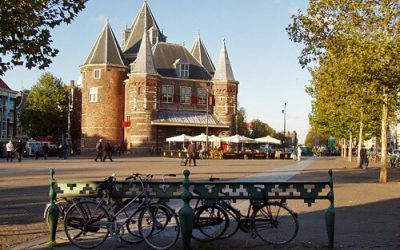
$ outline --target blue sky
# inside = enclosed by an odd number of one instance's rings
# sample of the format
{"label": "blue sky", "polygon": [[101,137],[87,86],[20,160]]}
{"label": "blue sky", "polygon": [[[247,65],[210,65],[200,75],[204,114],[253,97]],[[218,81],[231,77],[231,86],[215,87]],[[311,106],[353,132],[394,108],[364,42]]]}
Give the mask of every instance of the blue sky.
{"label": "blue sky", "polygon": [[[306,69],[301,69],[297,58],[302,47],[290,41],[285,29],[291,21],[290,17],[298,9],[306,10],[309,1],[303,0],[196,0],[187,1],[179,0],[149,0],[148,3],[159,26],[167,36],[167,41],[174,43],[185,43],[186,47],[190,50],[199,32],[215,65],[216,66],[222,39],[225,38],[232,67],[235,77],[239,82],[239,105],[247,110],[247,121],[257,118],[267,123],[277,131],[283,131],[283,117],[282,110],[285,102],[287,102],[287,110],[286,129],[290,131],[296,130],[302,144],[309,129],[308,115],[311,109],[310,97],[305,93],[305,86],[309,84],[310,76]],[[89,0],[87,6],[70,25],[63,25],[52,31],[53,39],[53,46],[60,50],[59,55],[53,60],[53,64],[44,71],[23,69],[23,67],[17,67],[7,72],[1,77],[13,90],[29,89],[37,80],[43,72],[48,71],[61,78],[66,84],[71,80],[77,80],[79,73],[79,67],[84,61],[89,53],[107,18],[119,42],[125,25],[130,27],[144,0]]]}

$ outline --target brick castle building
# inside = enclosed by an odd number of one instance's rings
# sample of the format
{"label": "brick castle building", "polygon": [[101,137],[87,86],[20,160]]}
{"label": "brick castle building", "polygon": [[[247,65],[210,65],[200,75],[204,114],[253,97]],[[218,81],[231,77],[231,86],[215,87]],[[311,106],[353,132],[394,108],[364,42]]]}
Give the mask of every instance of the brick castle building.
{"label": "brick castle building", "polygon": [[184,133],[190,135],[195,135],[206,132],[206,126],[210,135],[229,134],[234,130],[237,105],[238,81],[235,81],[224,40],[216,69],[199,35],[190,51],[182,45],[169,43],[157,24],[147,2],[144,2],[131,27],[123,30],[121,46],[117,41],[108,21],[105,25],[84,63],[80,68],[82,84],[82,148],[93,149],[99,138],[110,140],[112,144],[119,144],[138,152],[148,152],[162,147],[166,138]]}

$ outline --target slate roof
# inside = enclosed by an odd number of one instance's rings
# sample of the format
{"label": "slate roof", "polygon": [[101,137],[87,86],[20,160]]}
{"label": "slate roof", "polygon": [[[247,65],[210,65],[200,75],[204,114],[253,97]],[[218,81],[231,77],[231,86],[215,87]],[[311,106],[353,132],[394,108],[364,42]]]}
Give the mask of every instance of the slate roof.
{"label": "slate roof", "polygon": [[111,27],[107,21],[102,31],[96,41],[93,47],[84,64],[84,65],[93,64],[108,64],[121,65],[125,65],[125,62],[122,56],[122,53],[117,41],[111,28]]}
{"label": "slate roof", "polygon": [[[179,125],[189,126],[206,127],[207,121],[207,115],[204,113],[195,112],[179,111],[158,111],[154,119],[152,120],[151,124],[156,125],[176,126]],[[228,128],[229,126],[224,124],[220,121],[212,114],[208,114],[208,127],[219,127]]]}
{"label": "slate roof", "polygon": [[0,78],[0,88],[3,89],[11,90],[9,86]]}
{"label": "slate roof", "polygon": [[132,71],[132,73],[142,73],[157,74],[157,71],[156,71],[154,66],[153,57],[151,49],[151,45],[148,36],[147,31],[144,31],[144,33],[141,42],[140,48],[136,59],[134,63],[134,67]]}
{"label": "slate roof", "polygon": [[226,47],[225,40],[225,38],[222,43],[221,51],[220,52],[218,64],[215,73],[213,77],[213,81],[214,80],[235,81],[229,58]]}
{"label": "slate roof", "polygon": [[213,75],[215,71],[215,68],[205,46],[200,38],[200,36],[199,34],[191,50],[191,54],[197,59],[199,63],[203,65],[208,71],[211,75]]}
{"label": "slate roof", "polygon": [[143,4],[130,29],[131,32],[126,42],[124,47],[122,49],[124,54],[136,54],[139,50],[141,41],[145,28],[148,29],[154,26],[158,30],[158,34],[159,40],[165,42],[166,40],[166,36],[164,36],[160,30],[156,21],[146,1]]}
{"label": "slate roof", "polygon": [[177,60],[184,62],[189,64],[189,79],[198,79],[209,80],[213,77],[209,73],[206,68],[203,67],[184,46],[177,44],[168,43],[164,42],[158,42],[153,48],[153,52],[154,64],[157,71],[160,75],[168,77],[178,77],[176,71],[174,64]]}

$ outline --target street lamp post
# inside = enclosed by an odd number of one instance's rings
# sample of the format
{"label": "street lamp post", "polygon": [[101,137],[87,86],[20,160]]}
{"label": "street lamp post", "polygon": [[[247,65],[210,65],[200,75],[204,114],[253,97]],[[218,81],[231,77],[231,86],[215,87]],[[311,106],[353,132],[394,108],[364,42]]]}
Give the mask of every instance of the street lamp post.
{"label": "street lamp post", "polygon": [[207,155],[208,153],[208,121],[209,105],[209,96],[208,89],[206,89],[206,148],[205,148]]}
{"label": "street lamp post", "polygon": [[282,112],[284,116],[284,125],[283,136],[284,134],[283,145],[286,141],[286,108],[287,104],[285,101],[284,106],[284,110],[283,108]]}

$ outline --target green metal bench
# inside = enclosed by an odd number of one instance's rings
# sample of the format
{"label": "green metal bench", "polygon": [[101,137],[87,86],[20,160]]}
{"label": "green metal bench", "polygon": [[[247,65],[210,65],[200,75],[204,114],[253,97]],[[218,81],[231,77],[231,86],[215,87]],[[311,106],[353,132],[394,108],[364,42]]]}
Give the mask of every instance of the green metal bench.
{"label": "green metal bench", "polygon": [[[245,182],[223,181],[190,181],[189,178],[190,173],[188,169],[183,171],[184,177],[183,181],[152,181],[146,184],[149,191],[149,196],[152,197],[166,200],[173,199],[182,199],[185,203],[179,211],[179,216],[181,227],[183,244],[186,249],[190,248],[190,243],[194,219],[194,212],[189,203],[191,199],[210,199],[214,200],[223,199],[275,199],[284,200],[295,199],[302,200],[310,206],[317,200],[324,199],[330,201],[330,205],[325,212],[325,218],[328,237],[329,247],[333,249],[334,243],[334,233],[335,215],[333,185],[332,170],[328,172],[329,177],[327,181],[302,182]],[[97,188],[103,182],[99,181],[54,181],[54,169],[50,170],[50,207],[49,216],[50,238],[49,247],[54,247],[56,244],[55,240],[58,217],[58,211],[55,204],[55,200],[56,196],[62,198],[94,197],[97,195]],[[116,189],[112,196],[116,198],[126,198],[135,197],[136,193],[140,190],[140,183],[136,182],[132,183],[128,182],[117,182]],[[192,195],[193,188],[201,192],[201,196]],[[268,197],[260,197],[260,188],[264,190],[262,193]]]}

